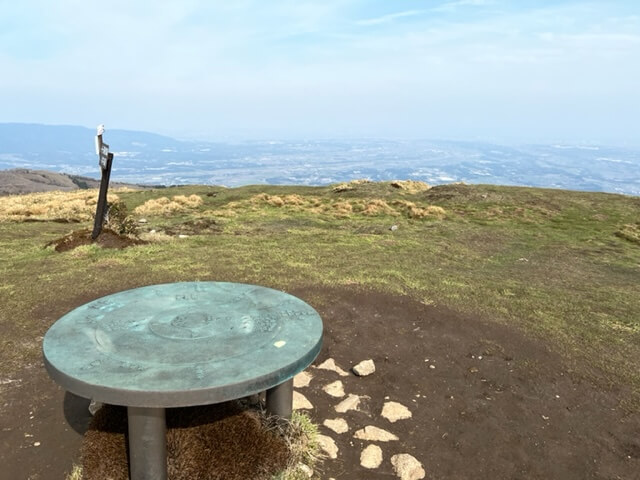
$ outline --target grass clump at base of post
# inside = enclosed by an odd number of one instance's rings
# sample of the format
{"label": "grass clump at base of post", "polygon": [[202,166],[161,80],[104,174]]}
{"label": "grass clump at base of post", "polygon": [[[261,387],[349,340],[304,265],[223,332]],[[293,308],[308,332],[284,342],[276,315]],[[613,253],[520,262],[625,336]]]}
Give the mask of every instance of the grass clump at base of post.
{"label": "grass clump at base of post", "polygon": [[[282,419],[275,417],[268,418],[269,427],[277,431],[282,437],[288,445],[290,456],[289,464],[285,470],[272,477],[272,480],[306,480],[310,478],[319,478],[314,469],[323,457],[321,453],[318,438],[319,433],[318,426],[304,413],[293,411],[291,419],[283,423]],[[313,472],[311,477],[309,472]]]}
{"label": "grass clump at base of post", "polygon": [[82,480],[82,468],[80,465],[74,464],[72,468],[72,471],[66,476],[65,480]]}

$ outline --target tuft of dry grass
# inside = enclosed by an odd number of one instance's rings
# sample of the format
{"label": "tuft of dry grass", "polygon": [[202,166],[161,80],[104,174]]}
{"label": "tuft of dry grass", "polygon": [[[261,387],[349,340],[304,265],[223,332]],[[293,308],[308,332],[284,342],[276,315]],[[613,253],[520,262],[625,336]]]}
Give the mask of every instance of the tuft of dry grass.
{"label": "tuft of dry grass", "polygon": [[[283,196],[271,195],[264,193],[260,193],[250,198],[249,202],[254,205],[266,204],[277,207],[290,206],[307,206],[311,201],[296,194],[291,194]],[[235,203],[231,208],[238,207]]]}
{"label": "tuft of dry grass", "polygon": [[[0,222],[17,222],[33,220],[38,221],[53,221],[82,222],[91,220],[94,216],[98,195],[98,189],[67,192],[59,191],[0,197]],[[119,197],[111,192],[108,196],[108,203],[116,202]]]}
{"label": "tuft of dry grass", "polygon": [[616,232],[615,231],[615,235],[630,242],[640,245],[640,222],[635,224],[628,224],[624,225],[621,229]]}
{"label": "tuft of dry grass", "polygon": [[432,187],[426,183],[421,181],[407,180],[396,180],[391,182],[391,186],[407,192],[413,194],[428,190]]}
{"label": "tuft of dry grass", "polygon": [[134,214],[139,215],[170,215],[174,213],[180,212],[196,208],[203,203],[202,197],[193,194],[189,196],[181,195],[174,196],[171,200],[167,197],[161,197],[156,199],[152,199],[137,207],[133,211]]}
{"label": "tuft of dry grass", "polygon": [[385,201],[380,199],[372,199],[367,202],[362,210],[362,214],[369,216],[384,215],[391,215],[396,216],[400,214]]}
{"label": "tuft of dry grass", "polygon": [[333,202],[329,207],[332,211],[332,212],[338,216],[348,216],[353,212],[353,208],[352,204],[346,201]]}
{"label": "tuft of dry grass", "polygon": [[442,207],[430,205],[431,206],[422,207],[417,205],[413,202],[401,200],[393,202],[393,205],[399,207],[403,211],[404,211],[409,218],[419,219],[427,217],[434,217],[440,219],[444,218],[446,215],[446,211]]}
{"label": "tuft of dry grass", "polygon": [[82,472],[82,467],[79,465],[74,464],[72,468],[72,472],[68,474],[65,480],[82,480],[83,477]]}
{"label": "tuft of dry grass", "polygon": [[332,188],[332,192],[337,193],[353,190],[359,185],[370,183],[373,183],[368,179],[356,179],[349,182],[339,183],[341,184],[336,185]]}

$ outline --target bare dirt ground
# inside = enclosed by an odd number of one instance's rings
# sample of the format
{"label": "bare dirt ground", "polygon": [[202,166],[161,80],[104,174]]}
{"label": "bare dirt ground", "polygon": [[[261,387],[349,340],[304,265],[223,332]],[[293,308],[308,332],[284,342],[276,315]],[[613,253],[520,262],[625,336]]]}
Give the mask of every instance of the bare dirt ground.
{"label": "bare dirt ground", "polygon": [[[310,367],[308,371],[314,376],[309,386],[297,389],[315,405],[309,413],[317,424],[327,419],[344,418],[349,424],[349,432],[338,434],[321,425],[321,433],[333,438],[340,449],[336,459],[326,459],[321,468],[321,479],[396,479],[390,460],[392,454],[407,453],[421,461],[428,479],[640,479],[640,415],[623,410],[619,403],[626,393],[623,387],[597,385],[585,380],[581,372],[568,371],[564,362],[543,343],[528,338],[513,329],[442,308],[424,305],[405,297],[349,288],[335,289],[308,287],[290,291],[317,308],[325,323],[324,347],[314,366],[331,357],[345,370],[362,360],[373,358],[377,371],[368,377],[340,376],[334,372]],[[48,378],[41,363],[24,368],[17,381],[0,385],[1,479],[62,479],[78,458],[83,434],[89,426],[88,402],[65,393]],[[368,425],[378,426],[398,436],[400,440],[377,444],[383,449],[383,462],[377,470],[360,467],[360,452],[371,442],[354,439],[354,432]],[[341,399],[327,395],[321,388],[338,379],[343,381],[345,393],[369,396],[360,410],[339,414],[333,408]],[[391,423],[380,415],[385,399],[403,404],[412,411],[412,418]]]}

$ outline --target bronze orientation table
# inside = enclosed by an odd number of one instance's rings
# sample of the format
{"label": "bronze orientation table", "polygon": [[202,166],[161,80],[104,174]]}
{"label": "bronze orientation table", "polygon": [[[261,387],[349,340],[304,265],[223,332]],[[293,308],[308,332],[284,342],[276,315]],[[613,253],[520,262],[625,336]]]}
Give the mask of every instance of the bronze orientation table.
{"label": "bronze orientation table", "polygon": [[322,342],[322,320],[315,310],[300,299],[280,291],[253,285],[218,282],[183,282],[142,287],[106,296],[79,307],[59,319],[47,332],[43,341],[44,362],[49,375],[66,390],[83,397],[110,404],[126,406],[128,414],[130,475],[133,480],[163,480],[167,478],[165,408],[214,404],[266,391],[267,411],[287,418],[291,413],[294,375],[305,369],[319,353]]}

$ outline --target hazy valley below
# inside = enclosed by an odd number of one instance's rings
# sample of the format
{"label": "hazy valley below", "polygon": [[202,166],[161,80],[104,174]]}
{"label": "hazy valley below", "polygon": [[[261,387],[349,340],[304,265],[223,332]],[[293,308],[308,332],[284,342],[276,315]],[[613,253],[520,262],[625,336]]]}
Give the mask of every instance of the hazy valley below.
{"label": "hazy valley below", "polygon": [[[238,186],[253,184],[272,184],[321,185],[361,178],[377,181],[400,179],[420,180],[432,184],[463,182],[473,184],[517,185],[640,195],[640,150],[623,147],[560,144],[507,146],[488,143],[436,140],[387,140],[365,139],[343,140],[214,142],[181,141],[152,133],[121,130],[107,130],[104,137],[114,155],[111,180],[120,182],[161,185],[200,184]],[[94,131],[84,127],[17,124],[0,124],[0,170],[23,168],[52,171],[97,178],[100,174],[94,147]]]}

